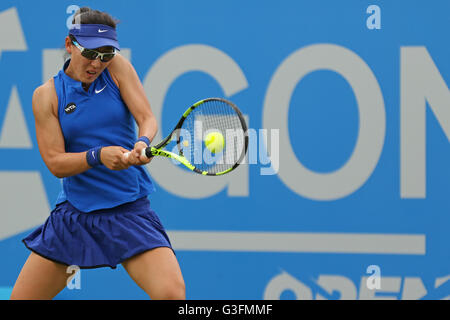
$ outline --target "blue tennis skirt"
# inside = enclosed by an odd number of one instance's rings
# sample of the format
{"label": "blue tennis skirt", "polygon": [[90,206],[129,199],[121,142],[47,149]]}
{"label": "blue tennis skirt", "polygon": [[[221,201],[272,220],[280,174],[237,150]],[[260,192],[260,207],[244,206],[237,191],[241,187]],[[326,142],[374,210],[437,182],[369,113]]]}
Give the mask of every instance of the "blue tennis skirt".
{"label": "blue tennis skirt", "polygon": [[156,214],[150,207],[150,202],[146,196],[133,202],[123,204],[114,208],[97,210],[87,213],[79,211],[67,201],[57,205],[44,224],[39,227],[22,240],[27,248],[43,257],[65,265],[75,265],[82,269],[105,267],[115,268],[119,264],[125,260],[145,251],[159,247],[168,247],[173,250],[165,230]]}

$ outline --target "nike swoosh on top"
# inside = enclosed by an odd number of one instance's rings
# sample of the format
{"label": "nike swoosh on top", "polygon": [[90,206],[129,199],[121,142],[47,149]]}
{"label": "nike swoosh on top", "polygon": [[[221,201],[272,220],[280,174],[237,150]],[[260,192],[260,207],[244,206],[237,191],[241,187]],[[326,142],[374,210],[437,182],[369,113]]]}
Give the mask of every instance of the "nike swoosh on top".
{"label": "nike swoosh on top", "polygon": [[102,89],[98,90],[95,90],[96,95],[97,94],[104,90],[106,88],[106,84]]}
{"label": "nike swoosh on top", "polygon": [[100,33],[107,32],[108,30],[107,29],[105,30],[98,29],[99,34]]}
{"label": "nike swoosh on top", "polygon": [[92,151],[92,155],[95,160],[95,153],[96,152]]}

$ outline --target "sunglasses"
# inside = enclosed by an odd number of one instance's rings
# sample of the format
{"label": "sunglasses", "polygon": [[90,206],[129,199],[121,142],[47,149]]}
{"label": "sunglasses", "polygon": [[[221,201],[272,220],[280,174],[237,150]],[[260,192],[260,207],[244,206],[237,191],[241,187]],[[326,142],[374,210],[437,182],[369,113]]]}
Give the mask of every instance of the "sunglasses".
{"label": "sunglasses", "polygon": [[115,57],[116,52],[115,47],[113,52],[102,53],[95,50],[89,49],[87,49],[81,46],[78,42],[74,41],[71,42],[80,50],[82,56],[90,60],[95,60],[100,57],[100,61],[105,62],[111,61],[110,60]]}

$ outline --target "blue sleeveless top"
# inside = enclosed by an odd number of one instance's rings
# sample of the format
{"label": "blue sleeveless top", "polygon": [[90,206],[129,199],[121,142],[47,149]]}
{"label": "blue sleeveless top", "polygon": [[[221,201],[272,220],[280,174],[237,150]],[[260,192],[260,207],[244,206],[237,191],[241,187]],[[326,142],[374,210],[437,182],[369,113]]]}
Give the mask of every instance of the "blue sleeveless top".
{"label": "blue sleeveless top", "polygon": [[[109,72],[106,68],[90,86],[87,92],[82,87],[82,83],[71,78],[64,72],[71,61],[67,60],[64,66],[54,78],[54,83],[58,99],[58,111],[59,121],[65,141],[65,150],[69,153],[83,152],[97,146],[121,146],[129,150],[133,149],[136,138],[135,122],[133,117],[122,98],[118,88],[110,76]],[[155,190],[146,168],[142,166],[132,166],[125,170],[113,171],[103,165],[99,165],[84,172],[70,177],[63,178],[63,187],[56,201],[56,205],[67,200],[77,209],[84,212],[115,207],[124,203],[134,201],[151,193]]]}

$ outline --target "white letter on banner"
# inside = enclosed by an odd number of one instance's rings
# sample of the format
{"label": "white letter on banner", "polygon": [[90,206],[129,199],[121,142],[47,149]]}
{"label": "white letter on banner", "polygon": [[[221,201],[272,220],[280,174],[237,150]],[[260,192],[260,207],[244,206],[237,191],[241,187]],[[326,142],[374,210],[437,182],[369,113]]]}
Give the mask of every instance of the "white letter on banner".
{"label": "white letter on banner", "polygon": [[[241,69],[235,61],[223,52],[213,47],[205,45],[185,45],[171,50],[157,60],[145,77],[143,84],[146,93],[152,107],[153,112],[159,124],[159,130],[153,141],[158,142],[162,139],[161,122],[165,97],[172,83],[179,77],[187,72],[198,71],[208,74],[220,84],[226,96],[230,96],[248,87],[247,80]],[[148,168],[152,176],[158,184],[168,191],[178,196],[189,198],[202,198],[211,196],[219,192],[228,185],[228,196],[248,196],[248,165],[242,165],[237,170],[223,176],[213,177],[205,177],[182,170],[165,159],[154,159]],[[174,123],[179,120],[180,115],[174,115]],[[205,179],[209,180],[205,184]]]}
{"label": "white letter on banner", "polygon": [[[398,300],[398,295],[400,291],[401,285],[401,281],[402,281],[401,277],[383,277],[382,284],[382,288],[378,289],[374,288],[375,289],[370,289],[367,285],[368,277],[363,276],[361,279],[359,294],[359,300]],[[384,295],[377,295],[377,293],[381,293]],[[387,293],[391,293],[391,295],[387,295]]]}
{"label": "white letter on banner", "polygon": [[[320,275],[317,284],[329,293],[329,296],[332,297],[337,296],[336,298],[340,300],[355,300],[357,296],[357,290],[354,284],[351,280],[346,277],[337,275]],[[316,300],[319,300],[330,299],[319,292],[318,291],[316,294]]]}
{"label": "white letter on banner", "polygon": [[[279,66],[271,80],[264,102],[263,127],[267,129],[279,129],[280,152],[279,177],[291,190],[302,196],[316,200],[333,200],[342,198],[349,195],[359,189],[367,180],[375,169],[383,147],[384,142],[386,121],[383,97],[378,83],[369,66],[357,55],[344,47],[328,44],[318,44],[303,48],[293,53]],[[324,69],[331,70],[336,72],[346,79],[354,91],[359,111],[359,130],[356,145],[350,158],[343,167],[331,173],[319,173],[311,171],[299,162],[292,148],[288,127],[288,114],[291,97],[297,85],[302,78],[311,72]],[[327,88],[322,88],[317,94],[322,94]]]}
{"label": "white letter on banner", "polygon": [[280,274],[272,278],[267,285],[265,289],[263,299],[266,300],[277,300],[281,299],[281,295],[286,291],[290,291],[295,294],[297,300],[312,300],[312,293],[311,289],[302,282],[297,279],[285,271],[282,271]]}
{"label": "white letter on banner", "polygon": [[0,12],[0,57],[1,59],[2,52],[7,50],[18,51],[24,51],[28,50],[27,44],[25,39],[24,34],[19,16],[16,7],[11,8]]}
{"label": "white letter on banner", "polygon": [[448,140],[450,140],[450,91],[425,47],[402,47],[401,52],[401,116],[400,134],[401,182],[401,198],[426,198],[426,101],[430,107],[444,132]]}

